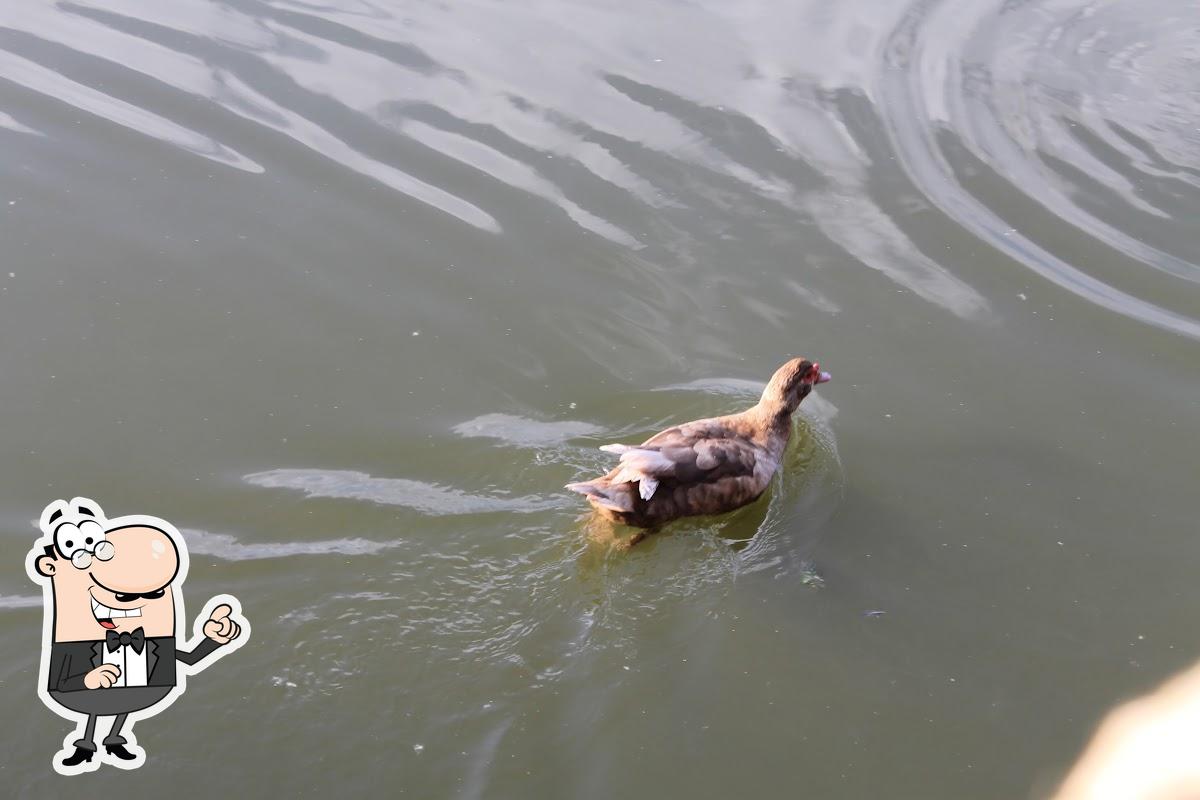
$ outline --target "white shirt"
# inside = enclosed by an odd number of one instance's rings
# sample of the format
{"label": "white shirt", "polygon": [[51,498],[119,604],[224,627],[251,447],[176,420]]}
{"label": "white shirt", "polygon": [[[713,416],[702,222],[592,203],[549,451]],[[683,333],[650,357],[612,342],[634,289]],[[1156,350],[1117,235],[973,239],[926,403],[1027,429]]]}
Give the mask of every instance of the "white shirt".
{"label": "white shirt", "polygon": [[136,653],[132,646],[120,646],[114,651],[109,651],[108,646],[102,642],[103,656],[103,663],[117,665],[120,669],[120,674],[114,683],[113,687],[138,686],[147,686],[147,655],[149,643],[147,639],[141,653]]}

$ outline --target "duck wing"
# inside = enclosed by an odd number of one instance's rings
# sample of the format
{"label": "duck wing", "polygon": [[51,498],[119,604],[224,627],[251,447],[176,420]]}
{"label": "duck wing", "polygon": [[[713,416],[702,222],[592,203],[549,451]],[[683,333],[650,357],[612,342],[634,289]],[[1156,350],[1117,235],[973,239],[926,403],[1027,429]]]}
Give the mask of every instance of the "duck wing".
{"label": "duck wing", "polygon": [[753,477],[766,453],[752,441],[710,421],[699,421],[663,431],[639,446],[615,444],[603,446],[602,450],[620,454],[620,464],[612,478],[611,483],[638,482],[640,497],[649,501],[661,480],[672,479],[678,483],[696,486],[719,481],[726,478]]}

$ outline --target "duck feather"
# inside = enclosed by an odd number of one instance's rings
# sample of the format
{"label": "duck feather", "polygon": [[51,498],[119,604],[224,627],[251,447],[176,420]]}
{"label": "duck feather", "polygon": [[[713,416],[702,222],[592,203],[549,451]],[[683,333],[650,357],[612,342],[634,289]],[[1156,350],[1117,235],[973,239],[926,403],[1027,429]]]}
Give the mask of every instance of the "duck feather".
{"label": "duck feather", "polygon": [[689,422],[663,430],[637,446],[617,443],[603,445],[599,449],[619,456],[618,465],[607,474],[589,481],[568,484],[566,488],[584,494],[599,513],[619,522],[648,528],[676,518],[690,515],[722,513],[752,502],[765,491],[781,460],[791,435],[791,415],[818,380],[828,380],[827,374],[818,372],[818,364],[795,358],[776,372],[757,405],[740,413]]}

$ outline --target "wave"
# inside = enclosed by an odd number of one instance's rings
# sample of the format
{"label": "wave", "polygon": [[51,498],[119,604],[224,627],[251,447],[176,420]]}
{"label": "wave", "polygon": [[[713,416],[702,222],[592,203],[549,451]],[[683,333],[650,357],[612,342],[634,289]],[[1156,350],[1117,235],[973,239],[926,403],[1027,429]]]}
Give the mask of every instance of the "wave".
{"label": "wave", "polygon": [[277,469],[245,475],[242,480],[254,486],[298,491],[311,498],[335,498],[364,500],[384,505],[404,507],[432,516],[492,513],[496,512],[529,513],[556,507],[559,502],[540,496],[530,495],[513,497],[502,494],[488,495],[473,494],[457,489],[423,481],[395,478],[378,478],[359,471],[309,469]]}

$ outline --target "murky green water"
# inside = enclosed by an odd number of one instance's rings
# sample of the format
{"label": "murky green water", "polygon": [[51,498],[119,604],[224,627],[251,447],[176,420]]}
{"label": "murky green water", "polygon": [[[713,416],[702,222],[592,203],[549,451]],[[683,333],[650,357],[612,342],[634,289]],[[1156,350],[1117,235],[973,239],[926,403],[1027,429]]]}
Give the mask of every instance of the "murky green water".
{"label": "murky green water", "polygon": [[[111,514],[157,514],[183,528],[191,547],[190,611],[219,590],[238,594],[255,629],[248,645],[197,678],[174,708],[136,728],[150,762],[133,775],[107,767],[69,786],[142,797],[393,795],[426,798],[804,797],[1035,798],[1051,788],[1105,708],[1199,657],[1196,500],[1200,422],[1200,9],[1185,0],[725,3],[265,2],[18,2],[0,8],[0,556],[0,707],[5,791],[36,798],[69,791],[49,765],[67,730],[35,697],[41,601],[22,571],[41,507],[57,497],[92,496]],[[788,355],[816,357],[835,376],[797,422],[805,436],[765,500],[726,518],[679,524],[627,553],[605,547],[581,500],[558,487],[606,468],[597,444],[633,440],[668,423],[741,408]]]}

